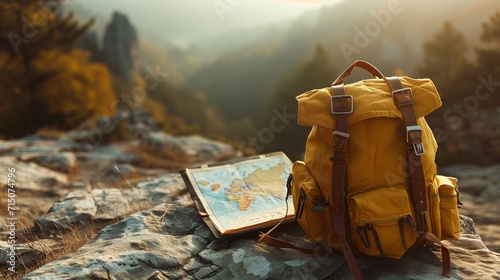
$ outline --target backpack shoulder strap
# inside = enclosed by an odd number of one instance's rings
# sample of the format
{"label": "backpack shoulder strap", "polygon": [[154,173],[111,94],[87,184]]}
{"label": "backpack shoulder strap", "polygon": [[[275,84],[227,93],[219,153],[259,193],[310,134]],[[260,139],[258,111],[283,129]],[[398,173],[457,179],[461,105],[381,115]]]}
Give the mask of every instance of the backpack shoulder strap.
{"label": "backpack shoulder strap", "polygon": [[427,231],[427,225],[425,217],[427,210],[427,204],[425,184],[422,163],[420,156],[424,154],[424,148],[422,140],[422,128],[417,124],[416,117],[413,106],[413,94],[411,88],[404,88],[403,85],[398,77],[387,77],[386,80],[390,86],[393,99],[396,105],[402,113],[405,129],[406,148],[408,164],[408,173],[410,181],[412,194],[413,204],[417,213],[417,229],[420,231]]}
{"label": "backpack shoulder strap", "polygon": [[[347,146],[349,137],[348,130],[348,116],[353,110],[353,96],[345,94],[344,85],[332,85],[331,111],[335,116],[335,129],[333,132],[333,154],[331,158],[332,162],[332,186],[331,203],[332,221],[333,227],[341,243],[343,253],[352,274],[356,280],[361,280],[362,276],[347,239],[346,196],[345,183]],[[315,250],[303,248],[282,240],[274,238],[269,235],[281,222],[266,233],[261,233],[259,241],[273,247],[282,248],[289,248],[313,255],[317,254],[321,255],[328,252],[324,249],[319,247]]]}
{"label": "backpack shoulder strap", "polygon": [[443,268],[442,275],[450,277],[451,272],[450,255],[448,250],[440,241],[437,237],[428,231],[428,227],[426,221],[427,207],[426,190],[421,158],[425,151],[422,140],[422,128],[417,123],[413,105],[413,94],[411,88],[405,88],[398,77],[389,77],[385,78],[391,89],[391,93],[395,103],[401,112],[405,126],[406,148],[408,167],[408,174],[410,181],[412,202],[416,212],[417,228],[419,234],[418,241],[424,244],[429,242],[441,245],[442,262]]}
{"label": "backpack shoulder strap", "polygon": [[332,145],[333,153],[331,158],[332,164],[332,183],[331,206],[332,222],[334,230],[340,240],[343,252],[352,274],[356,280],[362,279],[361,273],[347,239],[346,208],[346,159],[345,161],[349,137],[348,130],[348,115],[353,112],[353,96],[345,94],[344,84],[339,85],[332,85],[331,111],[335,116],[335,126],[332,137],[333,141]]}

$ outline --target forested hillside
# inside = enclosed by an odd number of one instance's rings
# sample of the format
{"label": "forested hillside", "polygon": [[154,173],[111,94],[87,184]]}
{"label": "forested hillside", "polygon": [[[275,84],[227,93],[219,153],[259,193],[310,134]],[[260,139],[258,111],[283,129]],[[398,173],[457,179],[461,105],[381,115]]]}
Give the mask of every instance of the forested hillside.
{"label": "forested hillside", "polygon": [[[199,70],[186,76],[188,86],[205,94],[209,103],[217,109],[227,122],[240,124],[242,120],[255,126],[249,135],[257,135],[259,129],[266,127],[277,100],[293,109],[294,97],[305,90],[327,86],[348,65],[356,59],[365,59],[376,65],[385,75],[403,74],[415,77],[426,77],[434,79],[446,103],[440,112],[446,111],[455,101],[461,102],[466,95],[472,93],[480,73],[490,73],[493,69],[492,60],[484,59],[486,47],[493,52],[495,39],[486,39],[483,32],[489,32],[491,37],[495,36],[493,31],[486,31],[482,25],[489,24],[493,30],[499,23],[490,18],[495,12],[493,1],[462,1],[458,6],[449,1],[413,1],[363,2],[350,0],[331,6],[278,26],[262,27],[253,31],[237,32],[214,38],[219,43],[207,42],[206,47],[215,45],[221,47],[251,32],[262,35],[246,45],[229,49],[230,43],[222,54],[206,62]],[[313,76],[327,65],[333,69],[329,77],[323,77],[312,83],[298,73],[307,61],[317,61],[309,67],[309,75]],[[274,142],[259,150],[269,151],[277,149],[286,149],[285,144],[275,136]],[[324,51],[325,60],[313,60],[318,43]],[[483,108],[500,105],[492,99],[479,106]],[[436,124],[442,125],[442,113],[434,117]],[[235,138],[248,139],[241,131]],[[202,50],[205,44],[198,42],[196,46]],[[364,77],[355,73],[353,80]],[[288,87],[286,94],[283,88],[285,82]],[[493,53],[487,56],[494,59]]]}
{"label": "forested hillside", "polygon": [[[261,107],[272,93],[275,84],[292,69],[313,55],[316,44],[322,44],[331,59],[331,63],[339,70],[344,68],[356,59],[367,59],[378,67],[387,75],[393,75],[398,68],[408,75],[418,75],[416,68],[422,65],[424,52],[423,47],[424,41],[430,40],[445,22],[449,21],[464,37],[470,47],[464,54],[470,58],[473,54],[472,46],[479,44],[481,24],[492,12],[492,1],[461,2],[461,5],[453,5],[454,1],[392,1],[397,4],[390,6],[391,1],[369,2],[346,1],[300,17],[293,22],[283,23],[284,27],[262,27],[258,29],[232,33],[214,39],[221,45],[252,34],[256,33],[262,35],[261,39],[245,46],[227,50],[187,79],[187,84],[192,88],[205,92],[209,103],[217,107],[225,118],[230,119],[248,117],[255,122],[261,121]],[[467,13],[472,10],[476,12],[473,17]],[[198,47],[203,48],[205,43],[198,42]],[[330,80],[335,80],[333,74]],[[208,46],[215,45],[209,42]]]}
{"label": "forested hillside", "polygon": [[[0,2],[0,16],[2,20],[0,28],[0,137],[17,137],[32,133],[43,127],[58,127],[62,129],[72,128],[85,121],[99,118],[100,116],[114,113],[115,96],[112,87],[111,76],[107,68],[102,64],[90,61],[88,53],[75,48],[77,41],[91,26],[92,22],[78,23],[71,14],[59,17],[60,5],[56,2],[44,7],[42,2],[32,0],[23,2]],[[44,9],[34,9],[41,5]]]}
{"label": "forested hillside", "polygon": [[[106,35],[114,21],[101,14],[91,20],[92,12],[70,3],[52,14],[47,24],[41,24],[35,40],[13,39],[7,35],[24,27],[9,10],[16,9],[27,18],[34,12],[13,4],[2,4],[4,23],[0,26],[4,40],[0,55],[3,109],[2,137],[13,137],[27,134],[47,126],[65,129],[81,125],[85,120],[116,113],[118,107],[128,106],[128,110],[146,109],[153,114],[160,127],[172,133],[199,133],[213,137],[221,137],[248,151],[260,153],[283,149],[292,157],[300,157],[308,128],[300,128],[290,116],[296,114],[295,96],[310,89],[328,86],[344,68],[357,59],[365,59],[377,66],[384,74],[431,78],[435,82],[444,102],[444,106],[428,118],[439,133],[447,135],[465,125],[468,116],[476,111],[500,106],[500,99],[495,91],[499,74],[500,5],[494,0],[468,1],[396,1],[373,1],[347,0],[307,12],[297,18],[268,25],[248,27],[221,34],[193,37],[188,44],[179,45],[174,41],[157,41],[140,30],[134,31],[135,19],[118,13],[133,36],[130,57],[134,75],[120,73],[124,59],[110,60],[116,52],[106,42],[118,44],[122,37],[112,38]],[[277,111],[286,116],[283,129],[269,133],[270,121],[277,116]],[[49,32],[52,28],[70,28],[65,37]],[[472,100],[480,84],[489,91]],[[356,71],[348,82],[367,77]],[[13,55],[12,40],[17,40],[18,54]],[[236,17],[218,23],[231,25]],[[461,106],[470,109],[464,113],[456,109]],[[63,65],[68,65],[68,71],[61,71]],[[77,109],[74,104],[86,105]],[[25,113],[12,114],[13,110]],[[75,18],[69,15],[75,10]]]}

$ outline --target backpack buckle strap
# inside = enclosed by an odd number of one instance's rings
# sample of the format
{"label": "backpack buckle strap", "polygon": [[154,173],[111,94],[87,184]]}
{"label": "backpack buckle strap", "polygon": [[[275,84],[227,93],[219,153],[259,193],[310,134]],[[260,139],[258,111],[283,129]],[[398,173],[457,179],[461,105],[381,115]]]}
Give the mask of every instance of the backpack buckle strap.
{"label": "backpack buckle strap", "polygon": [[339,136],[345,138],[349,138],[349,134],[345,132],[335,130],[334,132],[333,130],[333,134],[334,138],[335,136]]}
{"label": "backpack buckle strap", "polygon": [[426,217],[427,212],[422,212],[417,214],[417,228],[419,228],[427,230],[427,226]]}
{"label": "backpack buckle strap", "polygon": [[418,125],[408,125],[410,126],[406,126],[406,133],[407,133],[406,137],[407,137],[406,141],[409,145],[413,145],[413,148],[416,156],[420,156],[424,154],[424,147],[422,141],[422,128]]}
{"label": "backpack buckle strap", "polygon": [[419,144],[413,144],[414,151],[416,156],[420,156],[424,154],[425,153],[424,148],[422,143],[417,143]]}
{"label": "backpack buckle strap", "polygon": [[411,88],[399,88],[401,89],[396,89],[391,92],[392,97],[394,101],[398,108],[404,106],[414,105],[413,98],[413,93]]}
{"label": "backpack buckle strap", "polygon": [[[350,114],[353,113],[353,96],[351,95],[334,95],[332,96],[331,97],[331,113],[334,115],[346,114]],[[336,103],[336,101],[339,101],[343,99],[347,99],[350,100],[346,103]],[[349,104],[349,107],[345,106]]]}
{"label": "backpack buckle strap", "polygon": [[[349,138],[349,134],[345,132],[335,130],[333,133],[333,150],[336,152],[346,153],[347,151],[348,142]],[[339,158],[339,160],[343,160],[341,159]]]}

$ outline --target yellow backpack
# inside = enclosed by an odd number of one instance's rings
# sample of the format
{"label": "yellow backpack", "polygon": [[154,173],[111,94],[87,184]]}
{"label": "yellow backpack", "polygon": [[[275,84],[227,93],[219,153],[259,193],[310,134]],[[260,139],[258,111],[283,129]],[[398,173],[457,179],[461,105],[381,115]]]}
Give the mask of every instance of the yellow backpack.
{"label": "yellow backpack", "polygon": [[[460,238],[458,207],[461,203],[458,198],[457,179],[438,175],[435,160],[437,144],[424,117],[442,105],[434,83],[428,79],[414,79],[406,77],[385,77],[372,65],[364,61],[356,61],[343,72],[330,87],[308,91],[298,96],[298,124],[313,127],[307,139],[304,161],[295,161],[289,181],[289,191],[293,197],[296,219],[312,241],[343,252],[353,275],[357,280],[362,278],[353,255],[359,252],[372,256],[399,258],[411,247],[434,243],[441,244],[443,268],[443,275],[450,276],[450,260],[448,251],[439,240]],[[357,66],[371,73],[375,77],[344,86],[344,81]],[[264,234],[260,240],[272,246],[297,248]]]}

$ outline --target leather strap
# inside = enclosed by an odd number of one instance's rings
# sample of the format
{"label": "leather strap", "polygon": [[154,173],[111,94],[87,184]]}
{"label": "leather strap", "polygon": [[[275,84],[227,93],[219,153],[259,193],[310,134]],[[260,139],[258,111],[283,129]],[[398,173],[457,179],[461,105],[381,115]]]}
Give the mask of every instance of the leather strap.
{"label": "leather strap", "polygon": [[332,112],[335,116],[335,129],[332,136],[333,140],[332,146],[333,150],[332,163],[332,192],[331,207],[332,222],[334,230],[340,240],[343,252],[351,272],[356,280],[362,279],[361,273],[347,239],[346,209],[346,169],[346,156],[349,137],[348,130],[348,115],[353,111],[353,97],[345,94],[344,85],[332,85],[332,96],[331,103]]}
{"label": "leather strap", "polygon": [[421,128],[417,124],[416,117],[413,106],[413,96],[411,88],[404,88],[398,77],[388,77],[386,80],[391,88],[394,101],[396,105],[402,113],[405,129],[406,148],[408,164],[408,173],[410,180],[413,203],[417,214],[416,218],[418,231],[428,231],[425,217],[427,210],[427,202],[424,175],[420,156],[424,153]]}
{"label": "leather strap", "polygon": [[281,220],[273,227],[266,232],[267,233],[260,232],[258,241],[263,243],[269,246],[277,248],[287,248],[294,249],[303,253],[313,255],[324,255],[330,253],[322,248],[318,247],[315,249],[309,249],[297,246],[289,242],[282,240],[269,236],[270,232],[271,233],[285,221],[288,215],[288,210],[289,206],[288,202],[288,198],[291,194],[292,182],[292,176],[291,173],[286,182],[287,189],[287,193],[285,198],[286,208],[285,214]]}
{"label": "leather strap", "polygon": [[358,67],[363,69],[370,73],[374,78],[384,78],[383,74],[374,66],[371,64],[365,61],[361,60],[357,60],[349,66],[332,84],[333,85],[339,85],[343,84],[344,80],[350,75],[355,67]]}
{"label": "leather strap", "polygon": [[287,248],[294,249],[303,253],[311,255],[325,255],[329,253],[324,249],[320,247],[317,247],[317,249],[309,249],[297,246],[289,242],[287,242],[283,240],[277,239],[268,235],[265,233],[260,232],[259,237],[259,241],[269,246],[279,248]]}
{"label": "leather strap", "polygon": [[427,232],[421,232],[419,235],[419,240],[424,240],[429,241],[436,244],[439,244],[441,248],[442,268],[442,275],[449,278],[451,275],[451,265],[450,254],[448,249],[434,234]]}
{"label": "leather strap", "polygon": [[441,245],[442,267],[442,272],[443,276],[450,277],[451,273],[451,268],[450,253],[446,246],[433,234],[428,231],[426,220],[427,202],[424,175],[420,156],[424,153],[421,128],[417,124],[416,117],[413,106],[413,94],[411,88],[405,88],[398,77],[389,77],[385,78],[392,91],[392,95],[395,103],[401,112],[405,126],[406,147],[408,162],[408,170],[411,186],[413,204],[417,215],[417,219],[418,241],[424,244],[428,241],[437,244]]}
{"label": "leather strap", "polygon": [[[336,116],[335,121],[335,129],[333,133],[333,142],[332,146],[333,150],[332,161],[332,189],[331,210],[333,227],[340,240],[342,250],[351,272],[355,280],[362,280],[362,276],[347,239],[346,208],[346,192],[345,187],[346,161],[345,161],[349,136],[348,131],[348,116],[352,111],[353,101],[353,97],[345,94],[345,90],[342,84],[337,86],[332,86],[332,92],[331,107],[332,113]],[[318,250],[313,250],[300,247],[288,242],[274,238],[268,235],[283,222],[281,221],[266,233],[260,233],[259,241],[270,246],[280,248],[289,248],[297,250],[304,253],[313,255],[318,254],[326,254],[328,252],[322,248]]]}

